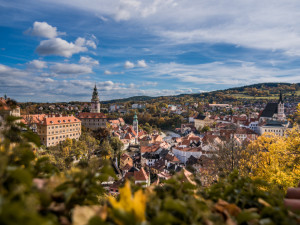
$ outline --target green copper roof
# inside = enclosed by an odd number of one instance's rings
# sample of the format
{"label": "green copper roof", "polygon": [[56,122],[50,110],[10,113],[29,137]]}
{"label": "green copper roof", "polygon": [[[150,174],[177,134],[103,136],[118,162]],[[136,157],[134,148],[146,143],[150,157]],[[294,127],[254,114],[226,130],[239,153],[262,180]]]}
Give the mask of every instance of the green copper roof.
{"label": "green copper roof", "polygon": [[137,121],[138,119],[136,112],[135,113],[135,114],[133,118],[134,118],[134,121]]}

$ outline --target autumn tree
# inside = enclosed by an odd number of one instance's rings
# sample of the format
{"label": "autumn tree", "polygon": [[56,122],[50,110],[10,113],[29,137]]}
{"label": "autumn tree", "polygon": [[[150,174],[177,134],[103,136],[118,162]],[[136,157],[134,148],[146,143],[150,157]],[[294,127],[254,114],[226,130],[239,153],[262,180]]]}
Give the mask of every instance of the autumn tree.
{"label": "autumn tree", "polygon": [[249,144],[247,148],[243,153],[246,157],[243,163],[243,167],[242,171],[245,175],[249,175],[254,178],[259,178],[264,180],[270,183],[279,185],[284,189],[288,187],[296,186],[299,181],[300,175],[300,166],[299,162],[300,148],[300,136],[299,129],[295,128],[289,132],[286,137],[277,136],[272,133],[266,133],[261,136],[256,140]]}
{"label": "autumn tree", "polygon": [[117,157],[118,161],[119,164],[121,152],[124,145],[122,141],[119,141],[121,140],[117,137],[112,137],[110,140],[110,144],[112,148],[114,153],[114,157]]}

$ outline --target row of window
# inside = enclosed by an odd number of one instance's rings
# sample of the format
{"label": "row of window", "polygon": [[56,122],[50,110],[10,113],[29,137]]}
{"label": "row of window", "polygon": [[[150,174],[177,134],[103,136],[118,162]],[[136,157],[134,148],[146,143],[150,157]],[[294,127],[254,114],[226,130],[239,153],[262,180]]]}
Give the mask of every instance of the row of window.
{"label": "row of window", "polygon": [[69,127],[75,126],[79,126],[78,122],[77,124],[64,125],[54,126],[50,127],[49,125],[49,129],[50,129],[53,128],[51,129],[58,128],[68,127],[71,126]]}
{"label": "row of window", "polygon": [[[49,136],[48,140],[52,140],[62,138],[66,138],[70,137],[74,136],[72,137],[79,135],[79,133],[74,133],[76,134],[65,135],[53,137],[52,138],[50,137]],[[44,141],[44,138],[43,139]]]}
{"label": "row of window", "polygon": [[[72,131],[79,130],[79,128],[75,128],[73,129],[72,129],[68,130],[70,129],[65,130],[55,131],[56,135],[58,133],[63,133]],[[48,132],[49,136],[51,133],[54,134],[54,131],[50,132]],[[44,133],[44,132],[43,131],[43,133]]]}
{"label": "row of window", "polygon": [[103,123],[87,123],[89,124],[85,124],[89,126],[94,125],[102,126],[106,124]]}
{"label": "row of window", "polygon": [[277,129],[278,130],[266,129],[265,132],[283,132],[283,130],[279,130]]}
{"label": "row of window", "polygon": [[[57,121],[60,123],[63,121],[59,120]],[[66,121],[67,120],[63,120],[64,124]],[[50,121],[51,125],[53,122],[54,121]],[[68,121],[69,122],[71,122],[70,118]],[[74,121],[77,121],[77,119],[74,119]]]}
{"label": "row of window", "polygon": [[99,120],[95,119],[90,119],[86,120],[88,119],[84,120],[87,121],[92,122],[90,121],[94,122],[96,121],[100,122],[98,121],[103,121],[103,119],[97,119]]}

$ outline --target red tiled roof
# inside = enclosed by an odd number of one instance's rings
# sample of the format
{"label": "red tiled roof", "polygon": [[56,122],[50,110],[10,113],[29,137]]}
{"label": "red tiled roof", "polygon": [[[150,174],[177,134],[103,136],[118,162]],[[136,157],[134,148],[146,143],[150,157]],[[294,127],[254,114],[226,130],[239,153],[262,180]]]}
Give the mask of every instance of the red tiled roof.
{"label": "red tiled roof", "polygon": [[46,125],[52,125],[67,124],[77,122],[82,122],[79,119],[72,115],[70,116],[53,117],[44,117],[44,119],[39,122],[39,124]]}
{"label": "red tiled roof", "polygon": [[102,113],[95,113],[85,112],[81,112],[80,114],[79,112],[78,118],[83,119],[94,118],[99,119],[97,118],[102,119],[107,117]]}
{"label": "red tiled roof", "polygon": [[127,163],[122,169],[123,171],[127,170],[128,172],[132,167],[133,166]]}
{"label": "red tiled roof", "polygon": [[109,120],[110,123],[115,124],[120,124],[120,121],[118,120]]}
{"label": "red tiled roof", "polygon": [[6,101],[4,98],[0,98],[0,110],[6,110],[4,111],[10,110],[10,107],[7,106]]}
{"label": "red tiled roof", "polygon": [[40,122],[45,118],[46,114],[32,114],[28,115],[22,115],[20,116],[24,119],[21,119],[21,122],[25,124],[32,123],[38,123]]}
{"label": "red tiled roof", "polygon": [[202,148],[200,147],[193,148],[189,147],[175,147],[177,148],[173,148],[180,151],[191,152],[203,152]]}
{"label": "red tiled roof", "polygon": [[151,152],[155,152],[160,149],[160,144],[152,144],[154,145],[146,146],[142,146],[140,147],[141,151],[141,153]]}
{"label": "red tiled roof", "polygon": [[124,138],[125,139],[130,140],[134,137],[129,133],[127,133]]}
{"label": "red tiled roof", "polygon": [[128,154],[124,153],[122,154],[120,159],[122,160],[126,160],[127,158],[131,158],[130,157]]}
{"label": "red tiled roof", "polygon": [[138,171],[134,171],[134,177],[135,181],[147,181],[148,179],[148,175],[144,169],[143,167]]}

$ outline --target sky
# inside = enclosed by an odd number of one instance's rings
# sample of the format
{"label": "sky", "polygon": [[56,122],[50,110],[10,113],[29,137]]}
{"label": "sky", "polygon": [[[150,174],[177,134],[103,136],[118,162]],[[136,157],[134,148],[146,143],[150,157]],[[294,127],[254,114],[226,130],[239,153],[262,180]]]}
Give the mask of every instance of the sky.
{"label": "sky", "polygon": [[98,87],[100,100],[109,100],[141,95],[154,96],[175,95],[185,93],[197,93],[265,82],[283,82],[296,83],[300,82],[300,1],[296,0],[84,0],[0,0],[0,96],[6,95],[21,102],[31,101],[44,102],[90,101],[94,84]]}

